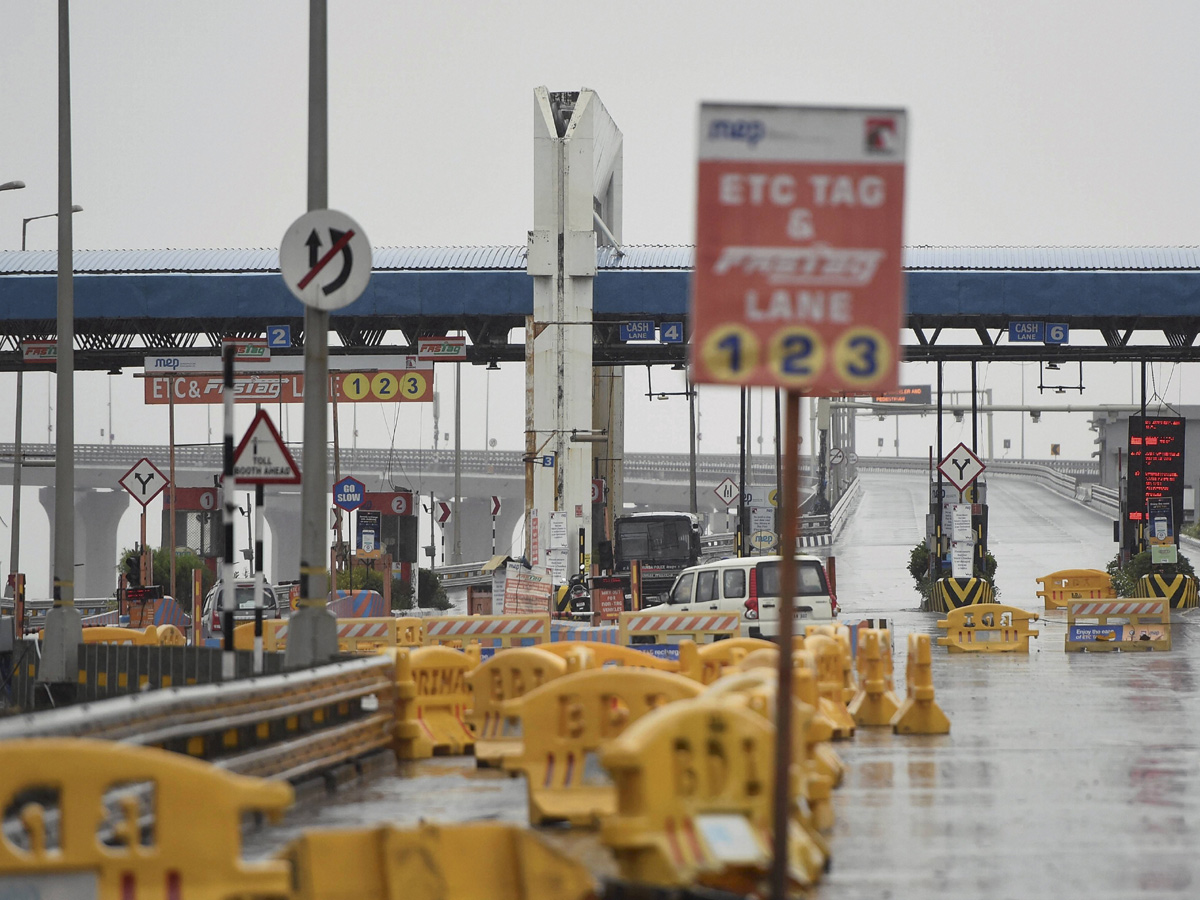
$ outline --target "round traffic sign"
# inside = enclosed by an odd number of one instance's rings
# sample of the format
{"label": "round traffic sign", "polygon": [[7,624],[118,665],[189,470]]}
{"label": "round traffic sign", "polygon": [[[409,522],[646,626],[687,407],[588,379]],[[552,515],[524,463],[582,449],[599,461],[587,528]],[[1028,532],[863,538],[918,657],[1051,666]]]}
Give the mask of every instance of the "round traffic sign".
{"label": "round traffic sign", "polygon": [[832,465],[837,465],[842,464],[845,460],[845,454],[843,450],[835,447],[830,450],[829,455],[829,463]]}
{"label": "round traffic sign", "polygon": [[372,264],[371,247],[361,227],[347,215],[335,210],[323,209],[310,211],[299,218],[287,229],[280,245],[280,271],[289,290],[306,305],[327,311],[339,309],[353,302],[362,294],[370,277]]}

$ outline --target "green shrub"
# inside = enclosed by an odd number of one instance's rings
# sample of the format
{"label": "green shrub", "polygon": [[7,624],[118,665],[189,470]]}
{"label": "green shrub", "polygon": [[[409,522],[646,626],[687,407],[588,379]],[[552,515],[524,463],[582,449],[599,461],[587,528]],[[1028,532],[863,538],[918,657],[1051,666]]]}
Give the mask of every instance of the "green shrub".
{"label": "green shrub", "polygon": [[1190,559],[1178,552],[1178,563],[1172,564],[1152,565],[1150,551],[1144,551],[1132,556],[1125,566],[1120,565],[1120,552],[1107,564],[1106,569],[1111,578],[1114,589],[1120,597],[1133,597],[1139,581],[1145,575],[1155,573],[1171,578],[1178,574],[1195,575]]}
{"label": "green shrub", "polygon": [[[929,570],[930,555],[927,544],[923,540],[912,548],[907,568],[914,580],[916,589],[926,604],[931,600],[933,585]],[[1000,591],[995,585],[994,578],[998,563],[993,554],[989,551],[985,554],[984,571],[975,570],[974,575],[991,583],[993,587],[993,595],[998,598]]]}

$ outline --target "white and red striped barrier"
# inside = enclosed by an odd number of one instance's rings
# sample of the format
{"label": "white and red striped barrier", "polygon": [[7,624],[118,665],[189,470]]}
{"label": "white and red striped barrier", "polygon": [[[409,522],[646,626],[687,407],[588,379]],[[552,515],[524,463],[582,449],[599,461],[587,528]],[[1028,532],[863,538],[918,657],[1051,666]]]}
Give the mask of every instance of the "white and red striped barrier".
{"label": "white and red striped barrier", "polygon": [[1075,616],[1118,616],[1141,615],[1163,615],[1165,607],[1165,601],[1161,599],[1152,600],[1134,600],[1076,601],[1072,603],[1072,611]]}
{"label": "white and red striped barrier", "polygon": [[644,611],[622,613],[620,620],[620,643],[626,645],[633,643],[635,639],[653,638],[653,643],[669,643],[671,639],[690,638],[698,643],[710,642],[718,637],[735,636],[739,634],[740,622],[738,613],[661,613]]}
{"label": "white and red striped barrier", "polygon": [[472,641],[477,641],[486,646],[507,646],[547,642],[551,639],[550,620],[549,615],[502,615],[498,616],[454,616],[434,617],[425,620],[425,643],[430,644],[447,644],[460,642],[464,645]]}

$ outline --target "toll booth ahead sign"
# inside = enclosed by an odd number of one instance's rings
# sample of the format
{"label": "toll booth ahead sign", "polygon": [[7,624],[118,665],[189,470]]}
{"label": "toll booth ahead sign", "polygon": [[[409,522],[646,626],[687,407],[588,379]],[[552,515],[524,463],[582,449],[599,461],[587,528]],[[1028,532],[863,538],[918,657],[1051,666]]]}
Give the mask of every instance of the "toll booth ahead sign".
{"label": "toll booth ahead sign", "polygon": [[883,110],[702,104],[700,114],[697,243],[692,302],[692,379],[700,383],[775,385],[823,396],[882,392],[896,389],[899,331],[903,315],[902,230],[906,117],[903,110]]}

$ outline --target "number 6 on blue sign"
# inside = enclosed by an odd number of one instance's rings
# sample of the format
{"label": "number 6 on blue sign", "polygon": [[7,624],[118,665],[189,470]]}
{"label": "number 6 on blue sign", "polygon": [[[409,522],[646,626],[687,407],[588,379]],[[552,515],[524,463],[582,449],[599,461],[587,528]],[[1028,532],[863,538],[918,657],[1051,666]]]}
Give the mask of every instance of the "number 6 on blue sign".
{"label": "number 6 on blue sign", "polygon": [[1064,323],[1046,323],[1045,344],[1064,344],[1068,343],[1069,333],[1069,326]]}

